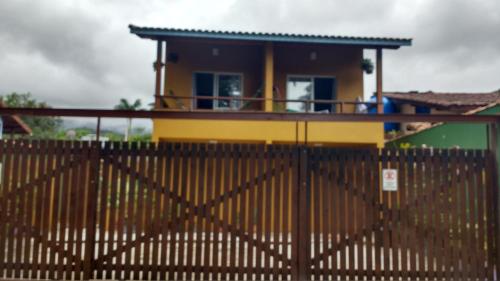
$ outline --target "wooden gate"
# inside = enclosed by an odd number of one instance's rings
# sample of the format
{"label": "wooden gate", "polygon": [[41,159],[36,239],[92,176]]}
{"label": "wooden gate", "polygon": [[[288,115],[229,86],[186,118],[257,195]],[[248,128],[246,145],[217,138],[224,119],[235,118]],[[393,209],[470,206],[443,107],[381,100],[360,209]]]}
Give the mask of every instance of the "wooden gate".
{"label": "wooden gate", "polygon": [[[196,279],[294,280],[299,279],[331,280],[378,279],[493,279],[496,248],[496,194],[494,176],[494,158],[490,152],[477,150],[396,150],[320,148],[293,145],[161,143],[157,144],[113,143],[98,144],[82,142],[8,140],[0,142],[0,278],[109,279],[191,280]],[[380,173],[385,168],[398,169],[398,190],[389,192],[381,189]]]}
{"label": "wooden gate", "polygon": [[[302,241],[309,240],[304,277],[313,280],[358,280],[366,277],[370,280],[435,280],[493,280],[495,260],[495,217],[496,212],[493,179],[492,154],[486,151],[472,150],[394,150],[332,149],[318,148],[307,151],[307,175],[308,185],[306,206],[302,206],[307,222],[302,220],[300,224],[306,226],[300,236]],[[397,169],[398,191],[383,191],[381,185],[381,169]]]}
{"label": "wooden gate", "polygon": [[196,280],[287,279],[295,268],[292,241],[297,241],[292,235],[296,220],[292,220],[292,203],[295,199],[292,171],[297,163],[294,150],[287,146],[277,146],[226,144],[220,145],[162,143],[158,146],[152,144],[140,147],[107,143],[101,154],[103,160],[102,185],[99,196],[95,265],[94,270],[97,278],[129,279]]}

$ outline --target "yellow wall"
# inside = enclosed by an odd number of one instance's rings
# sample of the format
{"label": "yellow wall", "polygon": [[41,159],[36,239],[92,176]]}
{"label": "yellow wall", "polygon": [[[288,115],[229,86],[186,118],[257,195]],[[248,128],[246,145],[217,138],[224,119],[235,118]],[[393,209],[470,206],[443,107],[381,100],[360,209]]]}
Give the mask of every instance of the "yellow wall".
{"label": "yellow wall", "polygon": [[[298,131],[296,122],[284,121],[245,121],[203,120],[164,119],[154,121],[153,136],[154,141],[162,140],[177,141],[232,141],[241,142],[294,143],[297,139],[297,132],[299,142],[304,142],[305,138],[305,127],[304,122],[299,122]],[[384,139],[382,123],[325,122],[308,122],[307,129],[308,133],[307,140],[310,143],[322,143],[328,145],[336,144],[340,145],[355,144],[377,145],[382,148]]]}
{"label": "yellow wall", "polygon": [[[192,96],[193,73],[197,71],[224,72],[243,73],[243,96],[252,96],[263,86],[265,43],[231,42],[184,39],[168,39],[167,44],[168,53],[177,53],[178,59],[176,63],[167,62],[166,72],[166,90],[181,96]],[[334,76],[337,81],[337,100],[354,101],[356,97],[363,97],[363,73],[360,66],[363,54],[362,48],[346,46],[283,44],[276,43],[271,46],[273,50],[274,86],[278,88],[281,97],[286,98],[286,83],[287,75]],[[168,140],[201,141],[214,140],[223,141],[261,142],[274,143],[296,141],[296,123],[279,121],[232,121],[210,120],[154,120],[153,138],[156,142],[161,139]],[[308,128],[308,142],[344,145],[349,144],[365,144],[383,146],[383,124],[367,123],[356,123],[310,122]],[[255,103],[252,109],[263,109],[263,103]],[[310,60],[310,52],[316,52],[317,60]],[[299,129],[299,140],[304,141],[303,129]],[[183,100],[185,107],[190,109],[191,101]],[[212,54],[213,47],[220,51],[218,57]],[[345,106],[345,112],[352,112],[353,107]]]}

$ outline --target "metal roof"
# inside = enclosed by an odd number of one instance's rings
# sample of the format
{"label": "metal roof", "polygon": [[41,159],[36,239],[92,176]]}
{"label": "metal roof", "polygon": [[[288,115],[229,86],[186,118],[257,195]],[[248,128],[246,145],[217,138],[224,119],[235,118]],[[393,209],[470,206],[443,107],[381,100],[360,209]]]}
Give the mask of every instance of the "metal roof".
{"label": "metal roof", "polygon": [[411,46],[413,40],[409,38],[370,37],[339,36],[333,35],[295,34],[289,33],[273,33],[253,32],[203,30],[195,29],[162,28],[148,27],[141,27],[133,25],[129,25],[130,32],[142,38],[146,38],[156,40],[160,40],[169,37],[179,37],[198,38],[213,39],[232,40],[277,42],[298,43],[314,43],[323,44],[346,45],[356,45],[371,48],[379,47],[396,49],[402,46]]}

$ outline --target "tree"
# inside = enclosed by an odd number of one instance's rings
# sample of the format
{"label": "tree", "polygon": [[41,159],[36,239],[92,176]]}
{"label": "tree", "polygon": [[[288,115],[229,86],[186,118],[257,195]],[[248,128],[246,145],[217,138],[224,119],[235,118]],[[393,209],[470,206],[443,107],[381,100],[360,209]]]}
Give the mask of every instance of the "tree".
{"label": "tree", "polygon": [[[51,138],[55,136],[61,127],[63,122],[61,118],[57,117],[47,117],[25,116],[21,116],[21,118],[32,130],[32,138]],[[15,93],[8,94],[2,97],[3,104],[8,107],[40,108],[51,108],[47,103],[38,101],[29,93]]]}
{"label": "tree", "polygon": [[[136,99],[134,103],[129,103],[126,99],[122,98],[119,104],[115,106],[115,109],[120,110],[139,110],[141,106],[141,102],[140,99]],[[128,118],[127,121],[127,126],[126,128],[124,140],[128,142],[129,138],[132,126],[132,118]]]}

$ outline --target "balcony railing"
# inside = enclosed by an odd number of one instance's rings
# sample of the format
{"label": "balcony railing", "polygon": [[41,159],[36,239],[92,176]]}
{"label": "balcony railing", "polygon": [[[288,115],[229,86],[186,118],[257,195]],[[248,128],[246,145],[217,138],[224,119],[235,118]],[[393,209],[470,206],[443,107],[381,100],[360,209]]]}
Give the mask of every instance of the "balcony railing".
{"label": "balcony railing", "polygon": [[[368,109],[372,107],[376,107],[378,103],[369,101],[355,101],[311,99],[283,99],[279,98],[269,99],[258,97],[244,97],[236,96],[224,97],[202,96],[175,96],[171,95],[167,96],[155,96],[156,102],[156,109],[179,111],[233,111],[256,112],[262,112],[264,107],[264,103],[270,99],[273,103],[274,112],[294,112],[317,113],[331,113],[336,114],[351,113],[367,113]],[[208,109],[197,108],[198,101],[210,101],[218,103],[223,102],[225,103],[221,106]],[[323,104],[328,104],[335,107],[335,110],[314,110],[314,105]],[[301,104],[303,109],[298,111],[287,109],[287,104],[292,104],[295,103]],[[366,111],[357,111],[356,107],[360,105],[365,105]],[[345,110],[350,106],[353,110]],[[188,103],[184,102],[188,99]]]}

